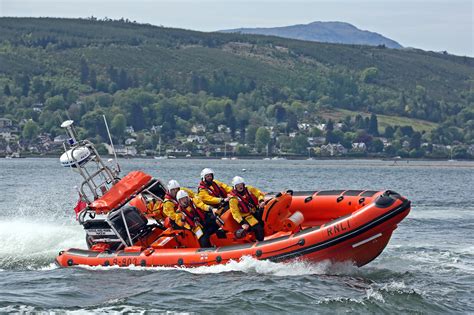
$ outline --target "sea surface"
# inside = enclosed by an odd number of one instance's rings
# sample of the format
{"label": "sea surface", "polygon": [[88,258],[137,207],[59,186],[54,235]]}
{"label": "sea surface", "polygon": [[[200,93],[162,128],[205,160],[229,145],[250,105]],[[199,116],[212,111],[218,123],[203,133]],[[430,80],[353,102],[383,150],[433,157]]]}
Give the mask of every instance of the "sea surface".
{"label": "sea surface", "polygon": [[27,313],[31,312],[84,314],[92,312],[109,313],[210,313],[229,314],[296,313],[309,314],[372,313],[465,314],[474,312],[474,166],[473,162],[348,160],[280,161],[246,160],[120,160],[124,174],[135,169],[141,169],[167,182],[171,178],[177,179],[183,186],[196,187],[202,167],[212,167],[218,179],[229,182],[234,175],[242,175],[248,183],[267,191],[341,189],[392,189],[412,200],[412,212],[399,225],[386,249],[376,260],[361,268],[347,264],[331,264],[327,262],[312,264],[303,262],[275,263],[247,258],[226,265],[192,268],[151,268],[77,267],[65,269],[56,267],[53,260],[59,251],[72,247],[85,248],[84,231],[77,223],[72,209],[78,199],[74,186],[79,184],[79,175],[61,166],[58,159],[27,159],[0,159],[0,313]]}

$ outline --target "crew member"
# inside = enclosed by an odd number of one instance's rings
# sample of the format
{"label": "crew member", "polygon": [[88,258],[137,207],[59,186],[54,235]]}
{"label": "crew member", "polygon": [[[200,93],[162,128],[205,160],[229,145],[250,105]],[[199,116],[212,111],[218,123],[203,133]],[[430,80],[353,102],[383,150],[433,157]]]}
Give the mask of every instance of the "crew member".
{"label": "crew member", "polygon": [[257,240],[262,241],[264,237],[263,223],[258,220],[261,219],[261,212],[264,206],[264,193],[252,186],[246,186],[243,178],[239,176],[235,176],[232,181],[233,189],[230,194],[231,196],[229,204],[232,215],[236,222],[240,224],[242,228],[242,230],[237,231],[236,236],[239,237],[244,233],[248,231],[254,232]]}
{"label": "crew member", "polygon": [[216,233],[219,228],[215,220],[215,216],[212,211],[208,211],[213,208],[206,208],[208,209],[197,206],[200,200],[196,197],[191,199],[186,191],[182,190],[178,190],[176,198],[178,202],[178,211],[182,214],[184,223],[185,221],[184,227],[190,229],[195,234],[198,239],[200,246],[204,248],[207,247],[211,247],[210,238],[212,234]]}
{"label": "crew member", "polygon": [[204,168],[201,172],[201,181],[198,187],[198,194],[201,200],[206,204],[210,205],[214,207],[223,207],[229,200],[228,194],[232,191],[232,188],[225,184],[221,182],[214,179],[214,171],[209,168]]}
{"label": "crew member", "polygon": [[162,222],[166,217],[163,212],[163,205],[162,201],[154,197],[150,199],[145,199],[146,201],[146,213],[150,215],[158,222]]}
{"label": "crew member", "polygon": [[[176,199],[176,195],[180,189],[186,191],[191,198],[194,198],[195,196],[194,192],[190,189],[186,188],[181,188],[181,186],[177,180],[172,179],[168,183],[168,190],[165,195],[163,202],[163,212],[166,216],[170,218],[171,222],[177,225],[175,227],[183,227],[185,224],[184,218],[181,214],[176,212],[178,209],[178,200]],[[199,200],[199,206],[208,207]]]}

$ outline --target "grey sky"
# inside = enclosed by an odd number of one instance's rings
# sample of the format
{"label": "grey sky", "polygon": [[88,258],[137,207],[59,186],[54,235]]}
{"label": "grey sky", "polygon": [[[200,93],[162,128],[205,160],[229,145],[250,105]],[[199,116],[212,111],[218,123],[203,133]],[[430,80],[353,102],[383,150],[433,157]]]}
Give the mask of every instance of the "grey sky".
{"label": "grey sky", "polygon": [[93,15],[97,17],[126,18],[139,22],[205,31],[243,27],[266,27],[308,23],[314,21],[339,21],[348,22],[362,29],[374,31],[397,41],[404,46],[415,47],[427,50],[441,51],[446,50],[452,54],[474,56],[474,31],[473,16],[474,0],[397,0],[365,0],[361,1],[351,0],[311,0],[281,1],[257,0],[253,1],[243,0],[195,0],[138,0],[132,1],[112,0],[0,0],[0,16],[11,16],[87,17]]}

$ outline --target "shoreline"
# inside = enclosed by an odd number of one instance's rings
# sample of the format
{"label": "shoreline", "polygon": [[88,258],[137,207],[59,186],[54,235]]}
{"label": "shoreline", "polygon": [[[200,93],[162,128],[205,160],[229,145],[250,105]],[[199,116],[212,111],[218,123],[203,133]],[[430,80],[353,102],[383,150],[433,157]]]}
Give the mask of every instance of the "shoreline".
{"label": "shoreline", "polygon": [[[230,157],[226,159],[222,157],[193,156],[189,157],[181,156],[175,156],[172,158],[156,159],[152,156],[138,156],[132,157],[118,156],[118,160],[154,160],[158,161],[169,160],[216,160],[227,161],[252,160],[272,161],[276,162],[281,161],[340,161],[359,160],[361,161],[366,160],[379,161],[392,162],[396,165],[401,164],[399,165],[409,164],[410,161],[423,162],[421,161],[430,162],[474,162],[474,159],[459,159],[450,161],[450,160],[438,158],[402,158],[370,157],[371,156],[363,157],[312,157],[310,158],[302,156],[282,156],[277,159],[271,159],[274,157],[270,157],[266,160],[267,156],[248,156]],[[47,155],[24,155],[20,157],[14,157],[0,156],[0,159],[12,159],[16,160],[23,159],[59,158],[60,154],[56,155],[52,153]],[[105,159],[114,158],[114,155],[100,155]]]}

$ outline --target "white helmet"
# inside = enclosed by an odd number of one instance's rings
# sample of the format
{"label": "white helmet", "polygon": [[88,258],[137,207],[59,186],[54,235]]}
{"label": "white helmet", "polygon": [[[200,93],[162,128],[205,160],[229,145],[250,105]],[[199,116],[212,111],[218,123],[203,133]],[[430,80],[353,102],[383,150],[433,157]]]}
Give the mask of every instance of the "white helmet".
{"label": "white helmet", "polygon": [[245,182],[243,178],[239,176],[235,176],[232,180],[232,184],[234,187],[239,184],[245,184]]}
{"label": "white helmet", "polygon": [[201,172],[201,179],[204,180],[205,180],[205,176],[209,174],[214,174],[214,171],[212,169],[208,168],[204,168]]}
{"label": "white helmet", "polygon": [[183,190],[179,190],[177,193],[176,199],[179,200],[186,197],[190,197],[189,196],[187,192]]}
{"label": "white helmet", "polygon": [[181,187],[178,181],[174,180],[170,180],[168,184],[168,190],[170,190],[174,189],[179,188]]}

